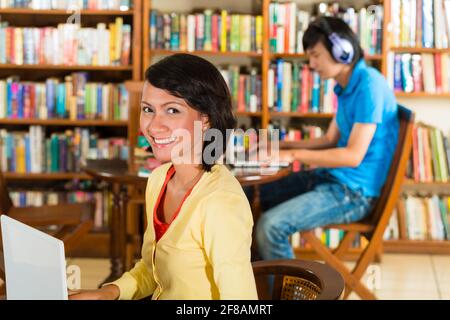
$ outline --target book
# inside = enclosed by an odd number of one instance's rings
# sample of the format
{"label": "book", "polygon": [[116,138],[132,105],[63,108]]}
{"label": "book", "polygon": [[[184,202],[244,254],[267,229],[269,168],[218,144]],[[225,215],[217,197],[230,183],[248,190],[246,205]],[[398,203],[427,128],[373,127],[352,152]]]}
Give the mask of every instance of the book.
{"label": "book", "polygon": [[[274,1],[269,4],[269,43],[270,51],[276,53],[303,53],[304,51],[302,44],[303,35],[309,23],[316,18],[305,10],[301,6],[294,2],[280,2]],[[345,6],[341,6],[338,2],[328,4],[322,3],[324,14],[336,16],[343,19],[352,29],[358,37],[361,45],[365,52],[372,54],[381,54],[382,33],[381,29],[384,11],[380,5],[373,5],[356,10],[355,8]]]}
{"label": "book", "polygon": [[[11,77],[0,81],[0,118],[37,119],[52,119],[57,118],[74,120],[79,119],[128,120],[128,108],[129,98],[125,89],[124,84],[109,84],[87,81],[87,74],[82,72],[77,72],[65,77],[64,79],[52,78],[48,78],[45,82],[26,82],[22,81],[17,77]],[[109,105],[117,102],[109,98],[109,90],[116,91],[121,91],[120,102],[121,109],[114,113],[109,113]]]}
{"label": "book", "polygon": [[18,27],[10,27],[6,22],[0,24],[0,46],[2,52],[1,63],[26,64],[76,65],[92,65],[96,66],[111,65],[129,65],[130,48],[131,40],[131,25],[123,23],[123,18],[117,17],[114,23],[110,23],[107,30],[105,23],[98,23],[96,28],[86,28],[70,23],[60,24],[56,27],[45,27],[41,28],[35,27],[28,28]]}
{"label": "book", "polygon": [[434,75],[435,69],[433,55],[431,54],[426,53],[422,53],[423,71],[423,75],[424,91],[428,93],[435,93],[436,91],[436,84],[435,73]]}

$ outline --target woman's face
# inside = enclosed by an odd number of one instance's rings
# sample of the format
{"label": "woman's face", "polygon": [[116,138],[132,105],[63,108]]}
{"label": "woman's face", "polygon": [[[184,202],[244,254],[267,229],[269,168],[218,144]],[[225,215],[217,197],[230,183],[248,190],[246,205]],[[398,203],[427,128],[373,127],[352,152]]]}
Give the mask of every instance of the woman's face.
{"label": "woman's face", "polygon": [[[176,97],[164,90],[155,87],[146,81],[143,88],[140,115],[140,129],[150,144],[155,157],[158,161],[165,162],[174,161],[172,151],[185,150],[190,150],[189,156],[193,156],[194,148],[195,143],[200,143],[200,152],[202,141],[195,141],[194,137],[201,140],[201,136],[194,135],[194,125],[196,121],[199,121],[197,125],[200,128],[204,128],[207,124],[207,117],[192,108],[181,98]],[[186,152],[182,155],[186,157]],[[177,146],[176,150],[173,149]]]}

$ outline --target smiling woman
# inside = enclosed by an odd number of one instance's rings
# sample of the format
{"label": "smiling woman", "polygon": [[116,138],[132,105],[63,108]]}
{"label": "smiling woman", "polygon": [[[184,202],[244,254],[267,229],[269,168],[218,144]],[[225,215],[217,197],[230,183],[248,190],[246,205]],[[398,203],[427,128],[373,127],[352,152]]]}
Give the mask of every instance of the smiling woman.
{"label": "smiling woman", "polygon": [[[233,115],[229,90],[222,76],[215,66],[201,58],[186,54],[177,54],[161,60],[146,71],[141,103],[140,128],[150,144],[157,160],[166,163],[154,170],[149,178],[146,191],[146,210],[148,225],[144,237],[141,260],[128,272],[115,282],[104,285],[100,290],[83,290],[70,296],[71,299],[140,299],[150,296],[154,299],[257,299],[256,287],[250,259],[253,219],[248,201],[239,183],[223,164],[214,163],[224,154],[227,143],[227,130],[235,127],[236,121]],[[220,132],[222,141],[204,139],[210,129]],[[215,148],[211,159],[203,158],[203,151],[217,143],[223,148]]]}

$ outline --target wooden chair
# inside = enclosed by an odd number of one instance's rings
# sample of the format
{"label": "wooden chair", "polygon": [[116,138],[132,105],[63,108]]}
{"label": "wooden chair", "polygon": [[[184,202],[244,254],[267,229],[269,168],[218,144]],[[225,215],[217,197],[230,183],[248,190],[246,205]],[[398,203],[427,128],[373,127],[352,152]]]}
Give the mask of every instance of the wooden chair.
{"label": "wooden chair", "polygon": [[[269,260],[265,261],[257,261],[252,263],[258,294],[259,300],[333,300],[340,299],[344,290],[344,281],[341,275],[335,270],[328,265],[313,261],[291,260]],[[269,287],[269,276],[273,276],[273,288],[271,294]]]}
{"label": "wooden chair", "polygon": [[[332,251],[322,244],[322,243],[314,234],[313,230],[301,232],[301,236],[310,244],[315,252],[328,264],[340,272],[345,281],[346,287],[344,299],[348,298],[349,294],[354,291],[363,299],[376,299],[375,295],[360,281],[370,263],[374,261],[375,256],[377,252],[381,247],[384,232],[401,191],[401,186],[404,178],[412,143],[412,130],[414,119],[414,113],[404,107],[400,106],[398,112],[400,125],[398,141],[387,179],[382,189],[381,194],[368,217],[359,222],[355,223],[334,225],[329,225],[323,228],[336,228],[344,231],[344,236],[338,248]],[[353,270],[349,270],[344,264],[342,259],[358,233],[365,237],[368,241],[367,245],[362,251]]]}
{"label": "wooden chair", "polygon": [[[55,205],[45,205],[37,207],[15,207],[11,200],[5,180],[0,170],[0,214],[5,214],[24,223],[44,231],[60,239],[64,242],[66,255],[75,246],[80,239],[90,231],[93,225],[93,220],[95,209],[94,203],[90,202],[70,204],[66,203]],[[0,279],[5,280],[2,246],[0,235]],[[4,291],[4,286],[0,284],[0,296]]]}

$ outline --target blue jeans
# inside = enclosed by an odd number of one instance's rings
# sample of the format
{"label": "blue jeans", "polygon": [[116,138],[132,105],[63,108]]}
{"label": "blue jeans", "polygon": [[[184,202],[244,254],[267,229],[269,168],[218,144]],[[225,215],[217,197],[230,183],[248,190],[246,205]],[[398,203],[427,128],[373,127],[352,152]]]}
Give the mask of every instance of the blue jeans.
{"label": "blue jeans", "polygon": [[375,198],[363,196],[360,192],[352,190],[321,169],[294,173],[280,180],[261,186],[260,190],[261,208],[264,212],[257,223],[256,230],[256,238],[259,254],[263,260],[276,259],[285,259],[294,258],[294,254],[289,241],[289,236],[298,231],[304,231],[331,224],[349,223],[361,220],[369,213]]}

